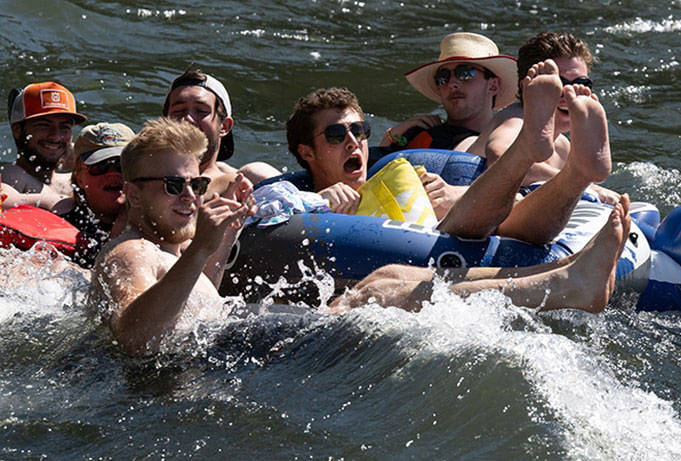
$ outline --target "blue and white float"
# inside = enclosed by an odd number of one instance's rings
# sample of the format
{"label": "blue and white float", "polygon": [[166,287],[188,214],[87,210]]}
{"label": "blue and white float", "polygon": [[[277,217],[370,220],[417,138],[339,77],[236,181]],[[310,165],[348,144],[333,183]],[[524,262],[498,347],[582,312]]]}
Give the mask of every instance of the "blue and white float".
{"label": "blue and white float", "polygon": [[[495,236],[484,239],[463,239],[417,225],[372,217],[343,215],[331,213],[305,213],[294,215],[286,223],[266,228],[248,227],[242,233],[233,253],[222,294],[239,293],[259,297],[273,286],[289,286],[303,280],[309,282],[297,287],[301,293],[309,290],[315,269],[323,270],[335,279],[337,287],[362,279],[377,268],[393,263],[444,268],[467,267],[513,267],[528,266],[551,262],[578,252],[605,225],[612,208],[586,193],[584,199],[579,202],[566,227],[552,243],[538,246],[510,238]],[[665,223],[657,229],[660,217],[657,208],[650,204],[635,202],[631,206],[632,226],[624,250],[617,265],[616,277],[619,285],[644,293],[643,299],[657,299],[663,282],[665,295],[659,307],[649,303],[640,304],[640,309],[681,309],[681,247],[677,230],[681,227],[681,211],[671,227]],[[428,149],[400,151],[381,159],[369,171],[369,177],[397,156],[406,158],[414,165],[424,165],[427,170],[438,174],[451,185],[469,185],[486,167],[485,159],[466,153]],[[304,171],[286,174],[268,181],[288,180],[302,190],[312,190],[311,180]],[[675,279],[658,276],[656,265],[660,261],[674,265]],[[655,250],[650,254],[653,241]]]}

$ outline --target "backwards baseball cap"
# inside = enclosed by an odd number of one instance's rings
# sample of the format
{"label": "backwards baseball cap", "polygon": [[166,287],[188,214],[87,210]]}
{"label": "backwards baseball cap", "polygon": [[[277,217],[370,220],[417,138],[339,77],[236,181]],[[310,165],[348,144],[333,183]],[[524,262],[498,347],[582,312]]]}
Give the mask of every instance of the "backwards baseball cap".
{"label": "backwards baseball cap", "polygon": [[77,138],[74,145],[74,154],[76,158],[80,158],[86,165],[92,165],[108,159],[114,157],[120,156],[123,148],[135,135],[132,129],[121,123],[109,123],[104,122],[93,125],[89,125],[82,129]]}
{"label": "backwards baseball cap", "polygon": [[[213,77],[202,72],[190,70],[175,78],[169,86],[164,98],[163,107],[163,115],[167,117],[169,109],[169,98],[172,91],[179,87],[186,86],[201,86],[214,93],[221,102],[225,109],[226,117],[232,117],[232,109],[230,99],[227,91],[223,84]],[[228,159],[234,154],[234,145],[233,130],[229,130],[231,131],[221,139],[218,155],[218,160],[223,161]]]}
{"label": "backwards baseball cap", "polygon": [[77,112],[75,99],[71,92],[63,86],[53,82],[44,82],[27,85],[25,88],[15,88],[10,91],[8,99],[8,114],[11,125],[29,119],[37,117],[55,114],[66,114],[72,116],[76,124],[80,124],[86,121],[87,117]]}

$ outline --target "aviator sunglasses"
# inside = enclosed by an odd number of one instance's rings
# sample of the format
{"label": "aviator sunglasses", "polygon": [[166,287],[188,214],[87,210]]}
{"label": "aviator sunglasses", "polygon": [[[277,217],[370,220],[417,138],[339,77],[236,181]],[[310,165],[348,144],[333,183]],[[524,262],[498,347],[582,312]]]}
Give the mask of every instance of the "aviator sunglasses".
{"label": "aviator sunglasses", "polygon": [[100,176],[112,171],[119,173],[121,173],[121,168],[119,159],[113,159],[111,160],[103,161],[92,165],[86,166],[87,171],[89,175],[94,176]]}
{"label": "aviator sunglasses", "polygon": [[142,177],[131,180],[131,182],[163,181],[166,194],[173,196],[179,195],[183,192],[185,184],[189,183],[194,194],[199,196],[205,194],[208,185],[211,181],[211,178],[201,176],[189,179],[176,176],[168,176],[164,177]]}
{"label": "aviator sunglasses", "polygon": [[446,85],[450,80],[452,72],[456,78],[461,81],[467,81],[475,78],[477,72],[483,72],[486,78],[491,78],[495,76],[492,72],[486,69],[478,68],[472,65],[460,65],[452,70],[446,68],[442,68],[437,71],[434,77],[436,86]]}
{"label": "aviator sunglasses", "polygon": [[568,85],[579,84],[589,88],[589,89],[593,89],[592,88],[593,83],[591,79],[587,77],[579,77],[571,81],[561,76],[560,75],[560,79],[563,85],[564,86]]}
{"label": "aviator sunglasses", "polygon": [[366,121],[360,121],[349,124],[349,126],[342,124],[333,124],[326,127],[323,132],[316,134],[313,138],[321,134],[324,134],[326,141],[330,144],[339,144],[343,142],[348,132],[348,128],[355,138],[360,141],[370,138],[371,130],[370,124]]}

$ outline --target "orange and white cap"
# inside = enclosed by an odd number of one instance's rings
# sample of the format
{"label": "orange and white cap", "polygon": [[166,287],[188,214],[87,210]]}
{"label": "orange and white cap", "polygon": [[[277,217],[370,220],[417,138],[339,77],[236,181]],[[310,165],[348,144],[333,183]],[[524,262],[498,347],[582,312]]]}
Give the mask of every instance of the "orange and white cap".
{"label": "orange and white cap", "polygon": [[84,123],[88,118],[77,112],[75,99],[72,93],[63,86],[53,82],[44,82],[27,85],[24,89],[12,89],[9,96],[9,116],[11,125],[29,119],[42,116],[54,114],[67,114],[72,116],[76,124]]}

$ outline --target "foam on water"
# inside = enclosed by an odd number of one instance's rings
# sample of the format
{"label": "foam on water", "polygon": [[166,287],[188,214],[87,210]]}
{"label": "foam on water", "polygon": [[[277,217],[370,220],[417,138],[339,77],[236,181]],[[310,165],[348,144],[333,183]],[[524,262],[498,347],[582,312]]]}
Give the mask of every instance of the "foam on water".
{"label": "foam on water", "polygon": [[664,19],[657,21],[638,17],[631,21],[607,27],[604,29],[607,33],[618,34],[641,34],[649,32],[675,32],[681,30],[681,20],[670,18]]}
{"label": "foam on water", "polygon": [[635,182],[639,184],[636,191],[637,197],[644,197],[646,201],[656,204],[660,209],[667,208],[675,208],[681,204],[681,195],[679,191],[681,188],[681,175],[679,171],[675,169],[666,169],[649,162],[640,162],[637,161],[626,164],[619,163],[615,167],[614,174],[621,176],[620,181]]}
{"label": "foam on water", "polygon": [[[357,322],[382,323],[386,334],[397,331],[406,339],[400,343],[415,348],[403,354],[427,357],[434,355],[452,356],[471,350],[479,350],[483,355],[500,354],[509,365],[519,367],[525,377],[559,422],[569,456],[575,459],[678,459],[681,455],[681,423],[672,403],[630,384],[620,383],[613,370],[616,366],[605,359],[598,345],[599,329],[608,328],[603,317],[579,313],[561,314],[564,319],[587,328],[595,339],[585,342],[554,333],[542,320],[543,316],[513,305],[500,293],[491,291],[475,294],[464,300],[450,293],[445,284],[439,282],[431,303],[425,303],[422,311],[414,315],[395,309],[376,309],[375,305],[364,309]],[[530,405],[527,410],[535,421],[542,422],[547,417]]]}

